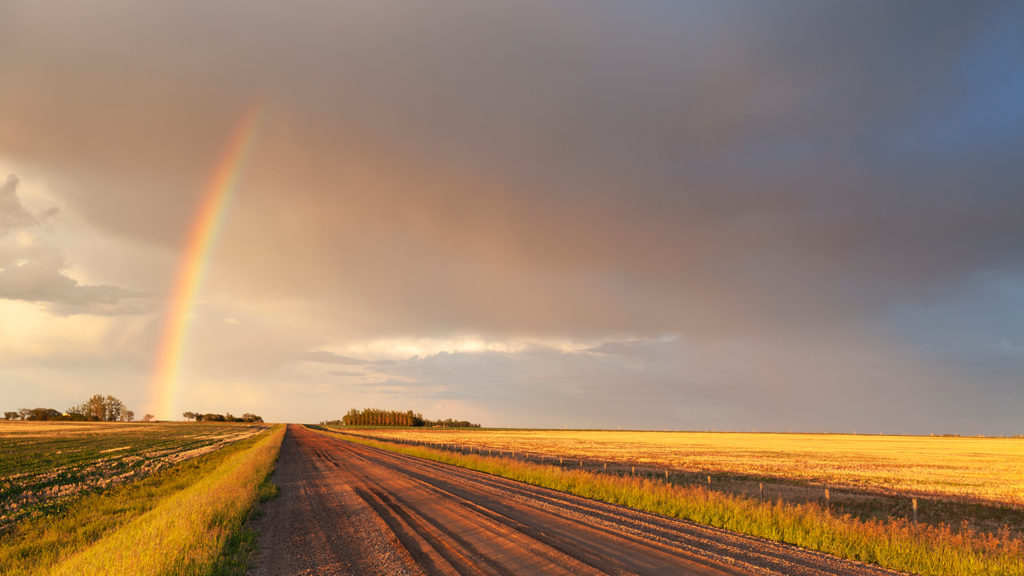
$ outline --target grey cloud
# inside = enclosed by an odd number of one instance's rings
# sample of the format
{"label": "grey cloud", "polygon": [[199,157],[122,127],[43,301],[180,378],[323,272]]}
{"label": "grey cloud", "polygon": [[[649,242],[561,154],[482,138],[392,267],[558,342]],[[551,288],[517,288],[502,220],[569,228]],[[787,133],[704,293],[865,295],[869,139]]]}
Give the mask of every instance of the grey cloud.
{"label": "grey cloud", "polygon": [[[441,3],[358,1],[297,6],[265,2],[197,8],[177,2],[143,2],[109,13],[84,5],[61,5],[61,19],[46,2],[6,2],[0,39],[0,157],[39,166],[77,215],[130,243],[171,251],[181,245],[220,149],[244,108],[261,101],[263,113],[254,147],[225,220],[208,294],[255,301],[307,301],[324,333],[287,350],[309,350],[320,342],[470,332],[597,339],[632,333],[638,342],[610,341],[580,356],[447,356],[392,365],[438,382],[451,377],[470,395],[476,382],[538,390],[588,390],[585,379],[611,389],[615,379],[647,382],[656,391],[681,386],[716,402],[743,392],[760,399],[762,379],[809,394],[822,369],[872,379],[864,359],[848,360],[835,350],[860,350],[920,387],[931,377],[906,358],[918,337],[891,331],[893,310],[966,294],[988,273],[1024,271],[1024,169],[1019,77],[1021,6],[1002,2],[639,2]],[[43,271],[52,293],[100,298],[69,284],[56,260]],[[364,362],[318,350],[303,357],[315,363],[358,366]],[[679,334],[687,346],[640,343],[661,334]],[[775,365],[756,343],[787,360]],[[780,406],[777,419],[805,417]],[[800,355],[809,346],[828,362]],[[499,402],[525,402],[509,391]],[[963,375],[962,386],[985,386]],[[745,361],[764,370],[740,370]]]}
{"label": "grey cloud", "polygon": [[352,371],[333,370],[323,374],[326,376],[343,378],[347,379],[351,378],[355,378],[364,381],[366,380],[366,374],[362,372]]}
{"label": "grey cloud", "polygon": [[631,340],[627,341],[606,341],[597,346],[585,350],[585,352],[597,354],[627,357],[655,357],[670,350],[677,354],[680,347],[675,338],[650,341]]}
{"label": "grey cloud", "polygon": [[[895,427],[907,433],[935,433],[948,428],[934,417],[956,417],[958,429],[977,431],[988,414],[999,417],[989,424],[999,430],[1012,430],[1014,415],[996,406],[1009,398],[1020,399],[1021,391],[1008,387],[1010,370],[987,376],[982,369],[951,371],[955,367],[923,356],[913,360],[894,355],[881,355],[871,346],[839,348],[832,342],[807,343],[779,338],[769,343],[757,340],[704,342],[698,345],[658,341],[610,341],[599,346],[607,353],[571,352],[539,347],[523,352],[440,353],[406,360],[379,372],[382,377],[348,384],[365,393],[394,393],[393,402],[421,405],[442,400],[461,400],[475,413],[486,414],[486,425],[507,426],[634,427],[638,428],[775,430],[890,431]],[[1001,394],[975,398],[957,382],[983,377]],[[636,363],[632,351],[644,348],[644,362]],[[1019,372],[1019,358],[1011,365]]]}
{"label": "grey cloud", "polygon": [[33,237],[32,242],[24,243],[4,234],[13,230],[28,229],[50,218],[55,213],[52,208],[36,216],[24,208],[17,194],[18,179],[11,175],[0,189],[0,298],[47,304],[53,313],[67,315],[83,313],[105,315],[138,314],[149,311],[150,303],[143,293],[127,289],[102,285],[83,285],[64,273],[67,266],[58,247],[43,238]]}
{"label": "grey cloud", "polygon": [[39,219],[27,211],[22,204],[17,194],[18,178],[13,175],[9,175],[0,187],[0,238],[15,229],[31,226],[38,223]]}
{"label": "grey cloud", "polygon": [[[939,164],[926,159],[888,165],[872,154],[915,109],[950,107],[958,97],[948,64],[963,62],[996,9],[991,3],[950,4],[937,11],[913,2],[878,10],[799,2],[772,9],[753,3],[740,8],[700,1],[684,7],[522,3],[484,8],[456,1],[428,10],[404,3],[358,2],[304,9],[255,3],[242,15],[212,9],[198,18],[187,8],[161,3],[133,8],[105,21],[103,42],[86,26],[65,27],[93,15],[53,22],[42,9],[20,6],[12,12],[21,24],[7,41],[55,71],[42,78],[13,60],[11,90],[1,101],[13,128],[0,136],[0,152],[49,161],[82,184],[69,194],[78,209],[120,234],[167,245],[180,241],[220,142],[246,103],[261,98],[267,111],[257,153],[225,243],[226,265],[252,293],[364,302],[358,327],[387,333],[444,329],[551,331],[571,325],[586,333],[746,330],[765,323],[795,325],[795,318],[876,319],[897,304],[986,268],[1024,266],[1020,258],[1022,199],[1012,189],[1024,175],[1014,158],[1019,146]],[[46,99],[73,89],[90,97]],[[339,248],[312,254],[309,244]]]}
{"label": "grey cloud", "polygon": [[303,359],[309,361],[323,363],[350,365],[360,365],[369,363],[366,360],[353,358],[321,350],[307,352],[301,356]]}
{"label": "grey cloud", "polygon": [[392,365],[395,361],[386,359],[382,360],[373,360],[373,361],[345,356],[322,350],[315,350],[302,354],[302,359],[308,361],[321,363],[347,365]]}
{"label": "grey cloud", "polygon": [[138,292],[113,286],[95,285],[82,285],[63,273],[64,263],[53,253],[35,256],[26,263],[21,264],[8,260],[1,262],[4,266],[0,270],[0,298],[48,304],[53,312],[62,315],[86,313],[105,315],[138,314],[150,311],[148,299]]}
{"label": "grey cloud", "polygon": [[717,397],[709,398],[702,384],[688,384],[666,371],[670,354],[657,358],[661,368],[642,370],[629,363],[585,353],[565,352],[550,348],[536,347],[520,353],[499,352],[443,353],[403,361],[383,372],[388,376],[383,381],[363,386],[363,390],[393,394],[393,402],[430,406],[434,402],[458,401],[465,405],[470,415],[477,414],[486,426],[564,426],[595,427],[614,422],[619,426],[650,427],[650,418],[654,417],[678,427],[711,427],[718,416],[730,407],[724,389]]}

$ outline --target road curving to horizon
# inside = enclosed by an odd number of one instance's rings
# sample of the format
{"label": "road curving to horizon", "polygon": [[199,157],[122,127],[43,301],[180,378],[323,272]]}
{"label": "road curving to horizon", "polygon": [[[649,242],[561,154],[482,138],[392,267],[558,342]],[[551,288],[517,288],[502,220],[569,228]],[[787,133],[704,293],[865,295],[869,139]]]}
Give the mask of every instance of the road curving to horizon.
{"label": "road curving to horizon", "polygon": [[263,505],[263,514],[253,522],[260,538],[257,562],[249,576],[461,575],[653,574],[668,575],[892,576],[900,573],[778,543],[628,509],[477,472],[357,444],[297,425],[289,424],[273,479],[280,489],[279,497]]}

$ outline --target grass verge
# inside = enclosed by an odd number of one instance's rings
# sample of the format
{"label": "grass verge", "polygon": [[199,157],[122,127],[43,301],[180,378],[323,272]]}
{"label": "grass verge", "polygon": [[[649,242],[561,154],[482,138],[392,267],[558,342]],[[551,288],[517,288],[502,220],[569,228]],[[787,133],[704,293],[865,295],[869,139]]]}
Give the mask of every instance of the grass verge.
{"label": "grass verge", "polygon": [[918,525],[902,520],[888,522],[858,520],[847,515],[839,516],[814,503],[798,504],[771,502],[709,490],[700,487],[673,485],[647,478],[611,475],[494,457],[453,453],[427,448],[386,443],[332,432],[348,441],[470,469],[584,497],[786,543],[892,569],[928,576],[1024,576],[1024,542],[1007,531],[997,535],[977,533],[965,528],[954,530],[947,525],[934,526]]}
{"label": "grass verge", "polygon": [[86,497],[60,516],[33,519],[0,540],[0,573],[15,576],[90,574],[94,575],[193,576],[237,573],[247,552],[243,523],[253,504],[269,491],[267,478],[272,470],[284,435],[284,426],[278,426],[268,432],[228,446],[211,454],[182,463],[148,478],[107,492]]}

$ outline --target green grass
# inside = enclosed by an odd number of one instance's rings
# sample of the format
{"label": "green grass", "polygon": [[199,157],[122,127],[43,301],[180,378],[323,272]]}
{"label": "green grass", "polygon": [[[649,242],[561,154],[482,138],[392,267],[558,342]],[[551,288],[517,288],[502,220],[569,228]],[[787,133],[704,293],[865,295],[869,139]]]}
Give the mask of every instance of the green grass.
{"label": "green grass", "polygon": [[254,503],[273,494],[274,490],[267,479],[273,467],[285,429],[280,426],[258,436],[231,444],[217,451],[179,464],[139,481],[81,498],[61,514],[36,518],[21,523],[10,533],[0,539],[0,573],[13,576],[89,574],[178,575],[243,574],[252,545],[252,535],[244,532],[243,523]]}
{"label": "green grass", "polygon": [[27,517],[58,514],[83,495],[137,480],[176,463],[212,451],[266,429],[266,426],[240,424],[37,422],[0,422],[0,533]]}
{"label": "green grass", "polygon": [[1000,534],[981,534],[965,528],[954,530],[947,526],[915,525],[904,520],[887,522],[858,520],[847,515],[839,516],[814,503],[798,504],[771,502],[714,491],[695,486],[681,486],[641,477],[612,475],[525,462],[512,459],[453,453],[427,448],[387,443],[351,436],[342,436],[346,440],[478,471],[609,503],[792,544],[850,559],[926,576],[1024,576],[1024,542],[1005,531]]}

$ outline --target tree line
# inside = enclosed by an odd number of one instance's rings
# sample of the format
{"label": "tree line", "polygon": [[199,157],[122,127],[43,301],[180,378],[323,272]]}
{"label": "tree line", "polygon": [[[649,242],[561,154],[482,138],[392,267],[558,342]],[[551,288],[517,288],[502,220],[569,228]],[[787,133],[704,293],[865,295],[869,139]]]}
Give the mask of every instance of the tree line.
{"label": "tree line", "polygon": [[348,426],[378,426],[401,427],[444,427],[457,428],[480,427],[480,425],[468,421],[451,419],[435,420],[425,419],[422,415],[411,410],[406,411],[386,410],[369,408],[361,410],[350,409],[341,419],[327,422],[329,424]]}
{"label": "tree line", "polygon": [[257,423],[264,423],[263,418],[257,415],[249,413],[245,413],[239,417],[234,416],[229,412],[225,414],[207,413],[207,414],[190,411],[186,411],[182,415],[187,421],[206,422],[234,422]]}
{"label": "tree line", "polygon": [[[4,419],[11,420],[52,421],[96,421],[119,422],[134,422],[135,414],[119,399],[110,395],[96,394],[80,404],[73,406],[62,412],[52,408],[22,408],[17,411],[4,411]],[[154,417],[150,414],[146,414],[142,421],[152,421]]]}

